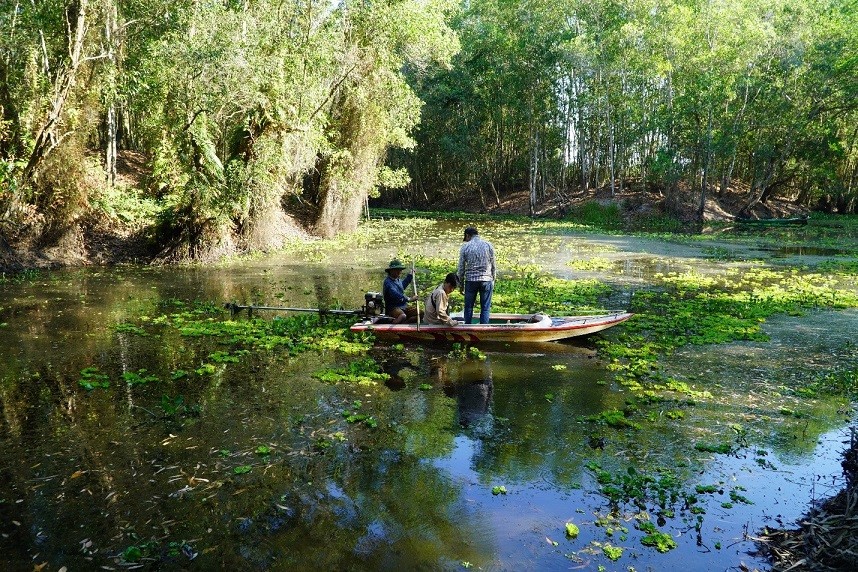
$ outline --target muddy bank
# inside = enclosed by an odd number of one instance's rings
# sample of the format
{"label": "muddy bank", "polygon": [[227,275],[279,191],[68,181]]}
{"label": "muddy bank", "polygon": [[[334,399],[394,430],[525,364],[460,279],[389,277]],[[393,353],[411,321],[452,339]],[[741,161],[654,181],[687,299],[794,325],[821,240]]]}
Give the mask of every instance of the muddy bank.
{"label": "muddy bank", "polygon": [[796,569],[834,572],[858,569],[858,427],[852,427],[850,440],[842,460],[844,487],[835,495],[814,503],[809,512],[801,520],[800,528],[766,529],[758,540],[761,553],[771,560],[774,572],[784,572]]}
{"label": "muddy bank", "polygon": [[[428,209],[488,215],[506,215],[575,221],[583,207],[589,203],[596,203],[602,208],[617,208],[623,227],[630,232],[647,228],[653,220],[674,220],[678,229],[694,232],[702,222],[728,222],[740,216],[754,218],[788,217],[807,213],[807,207],[786,199],[772,198],[747,210],[746,193],[739,189],[708,195],[702,217],[698,214],[698,197],[691,192],[682,192],[669,204],[663,191],[656,189],[642,190],[627,186],[620,190],[611,191],[610,187],[560,194],[546,194],[531,207],[528,192],[509,192],[496,200],[481,202],[478,197],[450,197],[448,203],[414,204],[378,199],[371,202],[372,208]],[[59,233],[46,233],[39,225],[38,220],[28,220],[26,216],[13,228],[0,226],[0,272],[12,273],[27,269],[123,264],[128,263],[157,264],[189,261],[189,257],[170,253],[164,238],[156,236],[154,220],[144,224],[130,225],[96,211]],[[277,244],[292,240],[314,240],[313,236],[300,225],[300,217],[293,219],[284,215],[284,220],[268,232],[279,237]],[[211,261],[226,255],[243,253],[241,241],[236,240],[219,254],[216,249],[212,251]]]}

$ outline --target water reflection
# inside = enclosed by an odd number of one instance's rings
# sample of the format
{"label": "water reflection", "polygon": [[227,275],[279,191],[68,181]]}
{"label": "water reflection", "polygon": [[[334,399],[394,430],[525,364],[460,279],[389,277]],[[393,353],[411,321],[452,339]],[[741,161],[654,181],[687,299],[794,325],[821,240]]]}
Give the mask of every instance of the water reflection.
{"label": "water reflection", "polygon": [[465,429],[474,429],[479,433],[488,434],[492,433],[491,402],[494,387],[493,383],[492,360],[491,356],[486,356],[484,360],[476,359],[458,363],[453,366],[446,362],[437,365],[433,374],[443,385],[445,394],[456,399],[457,403],[457,419],[459,426]]}
{"label": "water reflection", "polygon": [[[310,263],[286,258],[219,268],[85,270],[46,275],[35,282],[0,288],[0,455],[0,568],[90,569],[128,566],[135,546],[144,554],[135,564],[151,569],[371,570],[484,568],[559,570],[582,565],[566,556],[596,542],[611,540],[589,521],[608,508],[587,465],[594,462],[621,475],[629,466],[681,468],[690,488],[713,455],[694,450],[696,441],[736,441],[738,424],[751,441],[727,472],[707,468],[705,484],[737,481],[779,491],[784,477],[770,468],[791,461],[813,468],[816,437],[841,420],[833,411],[843,405],[821,396],[812,402],[795,397],[795,417],[781,423],[782,388],[797,387],[815,368],[798,364],[808,355],[817,363],[852,360],[855,313],[799,319],[819,327],[805,335],[792,321],[781,328],[797,336],[759,345],[704,346],[677,352],[668,373],[714,395],[698,402],[670,398],[634,402],[634,395],[613,381],[587,342],[483,348],[487,360],[450,356],[450,348],[377,346],[370,353],[392,377],[385,386],[322,382],[312,374],[353,360],[331,351],[290,356],[286,351],[260,352],[201,375],[194,372],[220,345],[153,328],[144,336],[116,326],[140,314],[152,318],[176,310],[175,301],[287,302],[289,306],[357,308],[364,290],[378,290],[381,265],[393,255],[385,244],[373,263],[368,253],[336,263]],[[664,570],[676,566],[727,570],[739,560],[758,565],[741,555],[743,526],[761,514],[783,512],[776,502],[749,490],[757,504],[732,513],[714,503],[702,531],[737,548],[699,556],[693,541],[668,555],[659,555],[630,538],[637,564]],[[644,281],[651,273],[682,270],[692,256],[651,260],[646,253],[617,260],[627,278]],[[110,387],[85,391],[77,381],[89,366],[110,377]],[[621,411],[638,426],[615,427],[592,420],[609,411]],[[576,543],[563,539],[564,522],[587,520]],[[690,523],[678,518],[665,529],[682,542]],[[352,411],[373,415],[376,426],[346,420]],[[136,384],[132,375],[144,369],[159,380]],[[600,555],[588,555],[589,564],[611,564]],[[509,495],[491,495],[496,485],[505,485]],[[702,265],[713,270],[723,267],[709,260]]]}

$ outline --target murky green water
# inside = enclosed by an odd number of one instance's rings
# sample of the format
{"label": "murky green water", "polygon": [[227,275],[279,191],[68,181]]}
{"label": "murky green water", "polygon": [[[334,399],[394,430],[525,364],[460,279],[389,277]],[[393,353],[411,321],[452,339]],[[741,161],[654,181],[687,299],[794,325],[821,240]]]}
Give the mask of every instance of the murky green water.
{"label": "murky green water", "polygon": [[[765,325],[772,341],[685,348],[664,364],[670,373],[711,395],[697,403],[655,402],[635,414],[652,422],[621,430],[583,420],[628,405],[629,391],[614,383],[590,341],[484,348],[485,360],[450,357],[448,347],[377,347],[370,352],[392,378],[378,386],[321,382],[312,373],[353,360],[334,351],[290,355],[277,350],[218,365],[213,375],[193,375],[201,354],[188,342],[168,336],[142,335],[115,326],[145,314],[154,318],[174,301],[249,302],[315,307],[322,305],[360,306],[364,290],[379,289],[383,262],[403,251],[454,257],[461,223],[432,225],[423,238],[358,246],[320,256],[285,254],[212,268],[116,268],[44,273],[34,280],[0,285],[0,397],[3,417],[0,432],[0,562],[9,570],[60,569],[336,570],[477,569],[489,570],[644,569],[723,570],[743,564],[764,569],[751,538],[763,527],[795,521],[812,501],[839,487],[839,455],[853,409],[839,398],[784,399],[784,388],[799,384],[833,362],[858,364],[854,343],[858,313],[854,310],[772,319]],[[527,244],[515,255],[567,278],[596,276],[614,285],[609,301],[621,305],[655,273],[690,267],[715,274],[738,262],[708,259],[706,247],[623,237],[544,235],[537,240],[500,226],[496,229]],[[599,490],[593,463],[607,470],[671,468],[689,491],[699,484],[716,485],[718,492],[699,498],[705,512],[678,511],[659,524],[679,545],[665,555],[640,543],[639,516],[655,507],[624,506],[614,514]],[[88,366],[110,375],[111,387],[87,391],[77,383]],[[611,259],[605,270],[577,270],[566,263],[587,254]],[[735,454],[703,453],[692,446],[702,440],[738,443]],[[377,425],[346,422],[343,411],[371,411]],[[149,383],[120,382],[126,372],[158,377]],[[625,549],[614,563],[600,549],[606,544]],[[574,540],[564,536],[566,522],[576,522],[582,533]],[[176,370],[192,372],[172,380]]]}

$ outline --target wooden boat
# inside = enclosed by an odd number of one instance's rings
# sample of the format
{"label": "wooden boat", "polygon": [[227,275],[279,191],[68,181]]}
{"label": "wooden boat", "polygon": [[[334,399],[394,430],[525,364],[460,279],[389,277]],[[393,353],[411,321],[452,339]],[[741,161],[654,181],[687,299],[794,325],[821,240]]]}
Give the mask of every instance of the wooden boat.
{"label": "wooden boat", "polygon": [[[476,324],[451,326],[416,324],[391,324],[390,319],[384,316],[364,319],[350,327],[352,332],[371,332],[379,339],[389,341],[426,341],[475,342],[540,342],[553,341],[590,334],[604,330],[628,320],[633,314],[625,312],[612,312],[607,314],[560,317],[553,317],[543,314],[511,314],[491,313],[489,324]],[[452,317],[461,319],[461,315],[453,315]]]}
{"label": "wooden boat", "polygon": [[781,218],[764,218],[760,219],[748,218],[738,218],[734,220],[741,224],[767,226],[792,225],[804,225],[808,224],[808,216],[804,215],[804,216]]}

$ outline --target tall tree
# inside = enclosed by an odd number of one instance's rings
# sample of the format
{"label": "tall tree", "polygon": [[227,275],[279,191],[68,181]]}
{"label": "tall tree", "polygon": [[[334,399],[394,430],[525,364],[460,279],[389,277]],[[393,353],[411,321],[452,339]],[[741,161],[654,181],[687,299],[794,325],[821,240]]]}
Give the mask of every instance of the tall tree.
{"label": "tall tree", "polygon": [[[402,159],[414,177],[412,197],[529,189],[533,201],[537,173],[558,173],[539,180],[562,194],[570,188],[609,185],[613,191],[626,180],[655,184],[665,191],[670,206],[695,200],[699,217],[710,193],[737,182],[749,189],[748,205],[767,200],[773,193],[796,194],[796,189],[812,188],[798,195],[808,203],[823,194],[844,208],[855,203],[835,197],[854,196],[855,38],[855,10],[849,10],[850,0],[749,1],[729,0],[604,0],[558,3],[523,1],[500,2],[470,1],[462,18],[455,22],[464,46],[451,71],[438,70],[430,81],[413,83],[427,103],[417,153]],[[533,152],[537,142],[546,152]]]}

